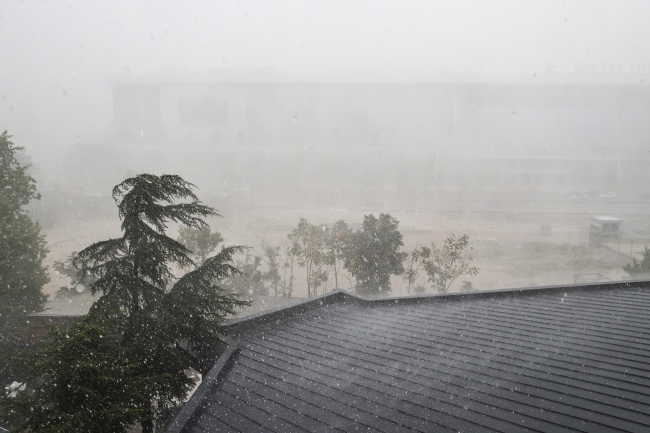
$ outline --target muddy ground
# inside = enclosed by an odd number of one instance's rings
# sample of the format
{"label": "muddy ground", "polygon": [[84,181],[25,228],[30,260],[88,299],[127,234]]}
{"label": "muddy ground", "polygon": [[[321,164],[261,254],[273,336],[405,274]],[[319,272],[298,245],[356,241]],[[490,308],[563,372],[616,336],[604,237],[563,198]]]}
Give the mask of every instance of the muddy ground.
{"label": "muddy ground", "polygon": [[[463,280],[470,281],[476,290],[488,290],[573,283],[576,279],[580,280],[596,278],[618,280],[627,277],[621,267],[631,261],[630,256],[607,248],[587,246],[581,236],[581,229],[588,226],[588,214],[535,213],[439,212],[402,212],[391,213],[400,221],[406,250],[443,239],[452,233],[467,234],[475,251],[474,265],[481,269],[477,276],[462,277],[452,285],[450,292],[459,291]],[[379,214],[382,210],[312,209],[299,209],[265,207],[229,213],[222,218],[215,218],[209,221],[212,227],[220,232],[228,244],[250,245],[253,253],[261,255],[261,241],[278,244],[286,241],[286,235],[302,216],[313,223],[333,223],[341,218],[352,225],[361,223],[364,215],[370,213]],[[43,290],[51,296],[70,281],[52,271],[52,263],[97,241],[120,236],[119,221],[115,219],[90,221],[76,221],[49,228],[45,231],[50,250],[46,263],[50,268],[51,281]],[[295,297],[303,299],[306,295],[305,271],[297,267]],[[392,296],[407,295],[405,285],[401,278],[395,277],[392,282]],[[339,288],[351,289],[350,279],[343,277],[339,279]],[[541,226],[551,226],[551,236],[541,234]],[[333,276],[325,287],[318,292],[333,290]],[[279,306],[282,302],[264,302],[269,308]],[[176,236],[177,226],[169,229],[170,236]],[[424,275],[418,283],[429,287]],[[266,308],[261,304],[250,311],[258,311]],[[629,219],[643,218],[636,216],[620,216]],[[75,300],[65,300],[68,306]]]}

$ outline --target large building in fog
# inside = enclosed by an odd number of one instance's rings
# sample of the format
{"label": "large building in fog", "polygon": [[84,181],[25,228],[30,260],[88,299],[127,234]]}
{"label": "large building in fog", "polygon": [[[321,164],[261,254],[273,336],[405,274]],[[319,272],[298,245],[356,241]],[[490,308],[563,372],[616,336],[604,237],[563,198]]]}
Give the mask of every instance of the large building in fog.
{"label": "large building in fog", "polygon": [[[273,74],[261,71],[190,74],[163,72],[153,75],[120,74],[108,77],[113,93],[113,118],[107,140],[123,149],[155,151],[160,161],[180,150],[187,158],[199,158],[207,167],[227,159],[236,166],[254,167],[246,179],[235,182],[242,186],[265,185],[264,176],[273,173],[288,182],[311,182],[315,187],[339,179],[349,185],[388,186],[399,189],[441,187],[468,189],[565,189],[577,186],[586,189],[614,189],[617,185],[649,180],[648,161],[650,144],[650,84],[646,75],[605,70],[603,75],[589,69],[573,74],[547,74],[524,76],[455,76],[443,74],[391,82],[379,77],[310,77]],[[296,169],[298,178],[290,181],[285,172]],[[183,166],[178,156],[173,157],[175,167]],[[286,166],[293,160],[299,168]]]}
{"label": "large building in fog", "polygon": [[246,144],[260,146],[358,146],[455,147],[463,155],[477,152],[486,156],[558,157],[563,156],[602,156],[609,148],[627,154],[636,150],[650,138],[650,126],[646,120],[650,112],[650,87],[642,75],[622,75],[552,74],[524,76],[451,76],[443,74],[423,79],[389,83],[376,78],[364,81],[354,77],[332,78],[243,73],[132,75],[127,73],[108,77],[113,90],[113,126],[115,139],[121,142],[137,143],[153,140],[157,143],[223,146]]}

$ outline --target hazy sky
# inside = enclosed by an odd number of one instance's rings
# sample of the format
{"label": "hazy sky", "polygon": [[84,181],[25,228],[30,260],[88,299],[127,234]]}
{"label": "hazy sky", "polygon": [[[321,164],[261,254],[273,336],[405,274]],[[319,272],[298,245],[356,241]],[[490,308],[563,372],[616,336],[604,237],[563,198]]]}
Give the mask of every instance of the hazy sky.
{"label": "hazy sky", "polygon": [[573,72],[577,63],[650,63],[650,2],[634,1],[565,2],[543,1],[369,1],[198,1],[26,1],[0,0],[0,129],[8,129],[17,142],[37,150],[64,148],[76,142],[92,142],[106,127],[111,112],[109,87],[105,84],[105,74],[120,72],[128,65],[133,73],[155,72],[161,68],[183,68],[189,70],[268,67],[281,71],[320,72],[338,70],[377,71],[399,76],[403,73],[432,73],[443,69],[455,73],[540,73],[551,63],[557,72]]}

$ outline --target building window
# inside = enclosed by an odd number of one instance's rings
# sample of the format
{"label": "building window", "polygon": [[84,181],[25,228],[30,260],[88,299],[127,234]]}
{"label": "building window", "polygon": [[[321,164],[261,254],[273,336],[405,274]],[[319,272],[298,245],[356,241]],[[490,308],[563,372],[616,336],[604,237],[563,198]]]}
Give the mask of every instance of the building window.
{"label": "building window", "polygon": [[226,100],[208,99],[181,99],[179,102],[179,113],[181,126],[228,126],[228,109]]}

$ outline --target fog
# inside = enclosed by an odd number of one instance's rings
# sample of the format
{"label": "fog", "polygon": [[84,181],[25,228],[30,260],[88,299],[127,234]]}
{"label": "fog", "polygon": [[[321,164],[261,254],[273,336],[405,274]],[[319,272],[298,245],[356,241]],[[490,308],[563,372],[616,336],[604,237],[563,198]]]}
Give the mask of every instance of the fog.
{"label": "fog", "polygon": [[[475,243],[483,271],[476,285],[481,289],[571,282],[575,274],[593,272],[622,279],[621,265],[640,257],[633,240],[608,246],[608,252],[567,250],[566,245],[581,247],[590,215],[615,215],[628,223],[628,239],[636,239],[637,248],[646,242],[650,175],[650,30],[646,23],[650,8],[647,2],[356,2],[136,2],[3,2],[0,7],[0,130],[8,130],[15,143],[26,148],[44,199],[31,210],[46,228],[52,245],[51,262],[96,239],[117,219],[109,189],[128,176],[142,172],[178,174],[200,187],[199,197],[222,212],[225,219],[212,222],[233,241],[259,246],[259,238],[282,239],[301,215],[321,224],[341,219],[358,224],[367,213],[390,212],[401,221],[408,246],[429,242],[455,232],[468,233]],[[505,264],[521,250],[530,252],[530,260],[506,276]],[[540,226],[554,226],[553,237],[540,237]],[[581,263],[566,268],[568,257]]]}
{"label": "fog", "polygon": [[631,71],[630,64],[650,63],[648,56],[648,31],[645,21],[649,6],[643,2],[626,2],[625,6],[603,2],[542,2],[522,4],[513,2],[402,2],[361,2],[353,6],[345,2],[272,2],[198,2],[181,6],[174,2],[113,2],[104,5],[91,2],[5,2],[0,7],[0,50],[2,54],[0,114],[1,127],[11,130],[18,140],[35,151],[62,150],[75,142],[92,143],[101,135],[110,119],[112,98],[105,74],[118,73],[128,66],[134,74],[158,72],[162,69],[180,69],[188,71],[264,69],[279,72],[301,72],[319,74],[326,82],[342,78],[335,73],[353,73],[362,80],[376,74],[389,81],[400,81],[410,77],[425,77],[443,70],[455,74],[542,74],[550,64],[557,73],[572,73],[581,64],[623,64],[626,73]]}

